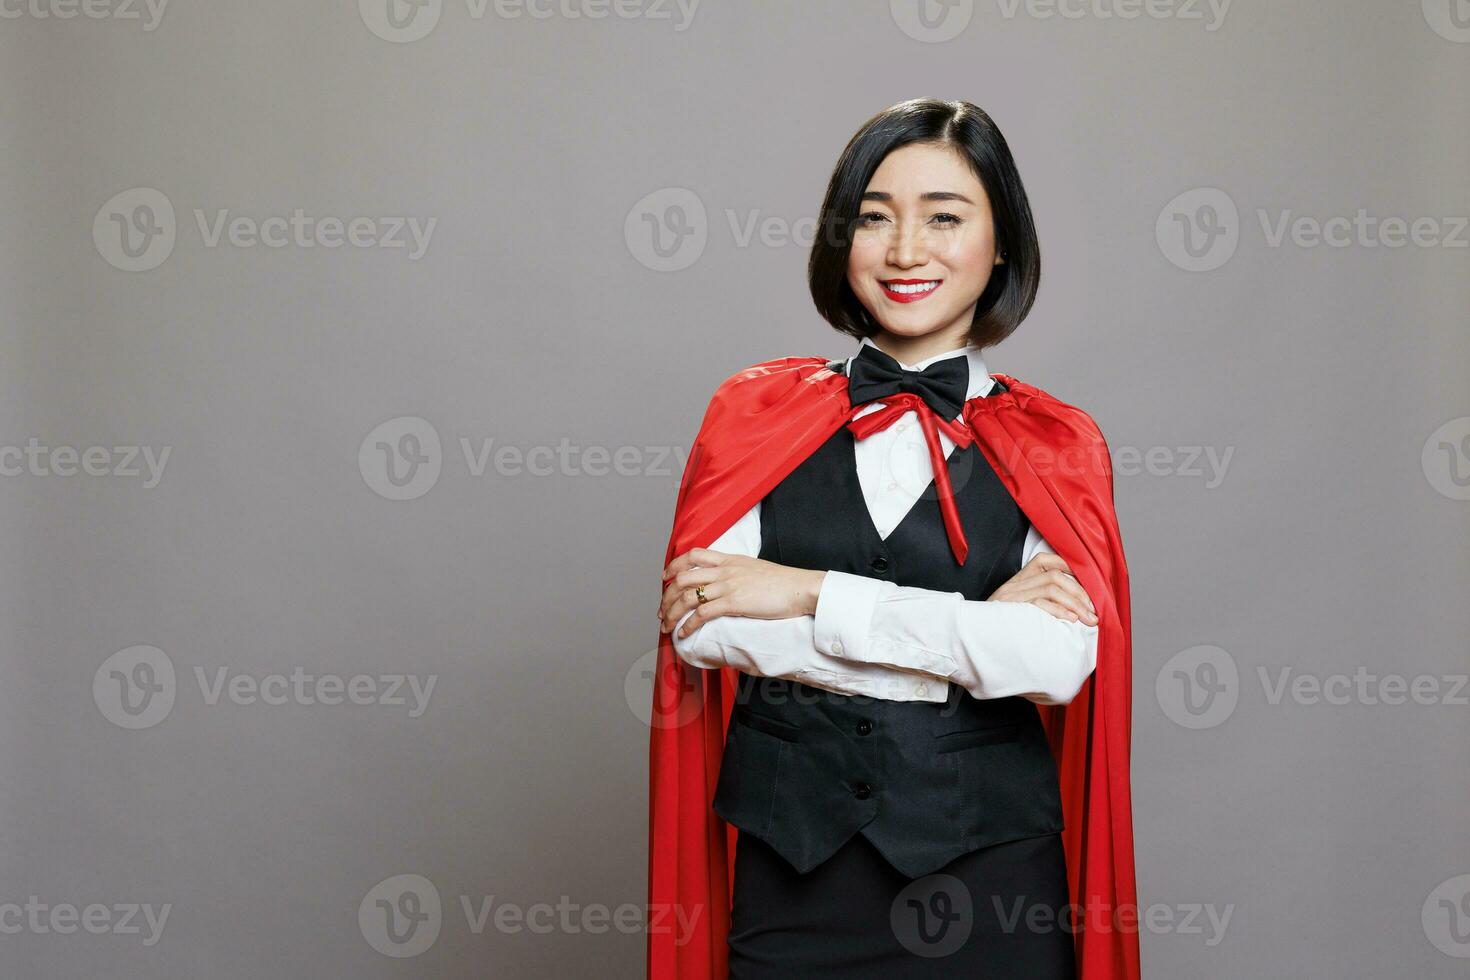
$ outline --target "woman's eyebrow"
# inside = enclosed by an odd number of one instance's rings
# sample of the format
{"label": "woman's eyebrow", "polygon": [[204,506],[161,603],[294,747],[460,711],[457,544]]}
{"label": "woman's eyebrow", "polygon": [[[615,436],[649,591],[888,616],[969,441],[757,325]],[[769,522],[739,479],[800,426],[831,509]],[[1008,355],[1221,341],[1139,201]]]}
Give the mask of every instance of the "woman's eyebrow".
{"label": "woman's eyebrow", "polygon": [[[930,191],[919,196],[922,201],[942,201],[955,200],[974,205],[973,201],[958,192],[944,191]],[[861,200],[865,201],[870,200],[884,202],[891,202],[893,197],[890,193],[882,191],[868,191],[863,193]]]}

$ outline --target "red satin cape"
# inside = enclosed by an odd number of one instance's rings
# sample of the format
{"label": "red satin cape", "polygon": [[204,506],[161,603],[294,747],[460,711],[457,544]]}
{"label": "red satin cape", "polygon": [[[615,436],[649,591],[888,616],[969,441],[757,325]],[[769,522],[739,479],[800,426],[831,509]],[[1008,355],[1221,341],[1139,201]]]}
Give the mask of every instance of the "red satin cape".
{"label": "red satin cape", "polygon": [[[1029,521],[1067,563],[1093,602],[1099,618],[1096,670],[1068,706],[1038,706],[1059,770],[1070,896],[1078,922],[1076,945],[1080,980],[1138,980],[1139,962],[1129,775],[1131,711],[1131,638],[1127,571],[1114,509],[1111,462],[1103,435],[1088,414],[1006,374],[994,374],[1009,390],[966,402],[963,412],[983,453]],[[700,670],[678,659],[668,633],[660,632],[654,681],[650,750],[648,977],[652,980],[724,980],[736,834],[711,808],[736,684],[735,669]],[[846,377],[829,370],[823,357],[788,357],[755,364],[723,381],[710,401],[682,477],[665,563],[693,547],[707,547],[849,419]]]}

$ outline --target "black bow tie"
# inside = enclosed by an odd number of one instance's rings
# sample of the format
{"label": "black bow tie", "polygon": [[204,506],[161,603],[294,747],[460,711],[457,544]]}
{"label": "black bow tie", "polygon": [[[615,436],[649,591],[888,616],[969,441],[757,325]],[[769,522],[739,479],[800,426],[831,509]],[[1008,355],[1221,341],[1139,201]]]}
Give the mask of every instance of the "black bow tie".
{"label": "black bow tie", "polygon": [[955,418],[963,408],[969,384],[969,370],[968,357],[961,355],[942,358],[920,371],[905,369],[894,358],[872,345],[864,344],[851,362],[848,371],[848,389],[850,402],[854,406],[901,392],[911,392],[918,395],[943,421]]}

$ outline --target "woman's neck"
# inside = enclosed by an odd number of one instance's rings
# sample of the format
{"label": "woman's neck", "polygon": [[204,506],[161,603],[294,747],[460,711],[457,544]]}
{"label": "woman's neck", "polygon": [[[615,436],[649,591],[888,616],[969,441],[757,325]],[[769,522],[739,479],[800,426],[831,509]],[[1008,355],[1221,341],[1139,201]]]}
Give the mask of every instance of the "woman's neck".
{"label": "woman's neck", "polygon": [[951,331],[939,331],[915,337],[903,336],[881,330],[870,338],[878,348],[902,364],[916,364],[929,358],[964,347],[968,341],[967,333],[958,333]]}

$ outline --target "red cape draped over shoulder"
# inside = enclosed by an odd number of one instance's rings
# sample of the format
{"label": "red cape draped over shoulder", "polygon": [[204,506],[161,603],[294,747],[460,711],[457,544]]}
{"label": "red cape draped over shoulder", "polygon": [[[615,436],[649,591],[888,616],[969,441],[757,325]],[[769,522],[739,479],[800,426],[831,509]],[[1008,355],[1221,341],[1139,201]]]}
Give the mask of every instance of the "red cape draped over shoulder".
{"label": "red cape draped over shoulder", "polygon": [[[981,450],[1027,518],[1073,571],[1095,606],[1099,619],[1096,669],[1068,706],[1038,706],[1059,770],[1070,897],[1077,920],[1076,946],[1080,980],[1138,980],[1139,962],[1129,775],[1131,711],[1131,644],[1128,576],[1114,508],[1111,462],[1103,435],[1088,414],[1005,374],[993,374],[1008,390],[967,401],[963,412]],[[650,752],[648,977],[652,980],[725,980],[736,830],[711,810],[736,684],[735,669],[701,670],[678,659],[668,633],[660,632],[654,681]],[[755,364],[723,381],[711,399],[683,473],[665,563],[693,547],[707,547],[833,434],[851,416],[846,377],[830,370],[822,357],[788,357]]]}

